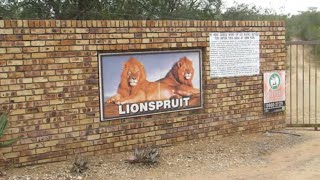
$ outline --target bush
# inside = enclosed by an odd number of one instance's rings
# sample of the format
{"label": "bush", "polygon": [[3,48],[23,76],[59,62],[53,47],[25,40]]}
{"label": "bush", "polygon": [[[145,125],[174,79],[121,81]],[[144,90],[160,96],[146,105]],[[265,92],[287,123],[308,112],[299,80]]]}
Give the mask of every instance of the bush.
{"label": "bush", "polygon": [[[0,117],[0,138],[4,136],[4,132],[8,126],[8,115],[6,114],[2,114]],[[7,147],[11,145],[20,139],[21,139],[22,136],[19,136],[19,137],[11,139],[1,142],[0,143],[0,148],[5,147]],[[1,152],[0,153],[0,154],[4,160],[6,160]]]}
{"label": "bush", "polygon": [[152,148],[146,147],[148,148],[142,148],[140,149],[136,148],[133,155],[128,158],[127,161],[127,162],[132,163],[139,163],[148,164],[152,164],[157,162],[157,159],[160,155],[160,153],[158,149],[156,148]]}

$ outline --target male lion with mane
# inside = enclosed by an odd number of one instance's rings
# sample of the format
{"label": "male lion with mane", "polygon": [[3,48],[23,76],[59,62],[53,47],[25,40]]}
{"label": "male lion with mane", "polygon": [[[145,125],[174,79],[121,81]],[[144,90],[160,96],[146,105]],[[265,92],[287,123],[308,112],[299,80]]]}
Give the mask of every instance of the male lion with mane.
{"label": "male lion with mane", "polygon": [[147,101],[151,101],[164,100],[172,98],[179,95],[174,92],[176,92],[174,88],[164,83],[158,82],[149,82],[146,78],[146,73],[143,64],[136,59],[131,57],[129,60],[124,63],[121,75],[120,83],[118,87],[117,94],[111,97],[107,101],[107,103],[123,104],[130,103],[134,103]]}
{"label": "male lion with mane", "polygon": [[200,93],[199,89],[194,88],[192,82],[194,75],[194,70],[193,65],[191,60],[190,60],[186,57],[181,57],[180,60],[175,63],[171,69],[164,78],[163,78],[157,81],[161,83],[162,84],[166,84],[172,87],[174,87],[177,93],[180,94],[187,96],[198,94]]}

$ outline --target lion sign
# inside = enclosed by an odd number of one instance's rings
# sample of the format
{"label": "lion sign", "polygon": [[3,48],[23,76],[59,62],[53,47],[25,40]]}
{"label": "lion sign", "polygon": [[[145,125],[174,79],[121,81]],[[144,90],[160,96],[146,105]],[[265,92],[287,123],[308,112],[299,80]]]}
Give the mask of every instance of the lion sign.
{"label": "lion sign", "polygon": [[109,119],[115,119],[125,117],[141,116],[143,115],[174,111],[179,111],[189,109],[195,109],[202,108],[201,83],[201,51],[197,50],[189,50],[187,51],[172,51],[150,52],[115,54],[111,54],[105,55],[105,60],[102,59],[100,66],[100,72],[105,79],[100,78],[101,87],[100,96],[103,100],[100,103],[102,110],[102,120]]}

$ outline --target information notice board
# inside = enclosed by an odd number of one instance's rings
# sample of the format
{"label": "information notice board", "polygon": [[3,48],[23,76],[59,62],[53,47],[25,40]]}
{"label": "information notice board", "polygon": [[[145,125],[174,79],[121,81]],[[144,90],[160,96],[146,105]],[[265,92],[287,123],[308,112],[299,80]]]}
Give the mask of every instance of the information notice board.
{"label": "information notice board", "polygon": [[218,32],[216,33],[210,33],[210,75],[212,78],[217,77],[247,76],[259,74],[260,63],[259,62],[259,32]]}

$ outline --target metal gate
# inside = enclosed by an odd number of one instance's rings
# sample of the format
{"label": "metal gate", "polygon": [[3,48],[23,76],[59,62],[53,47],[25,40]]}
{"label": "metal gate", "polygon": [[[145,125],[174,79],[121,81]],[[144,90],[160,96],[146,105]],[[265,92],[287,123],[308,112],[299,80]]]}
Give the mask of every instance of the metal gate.
{"label": "metal gate", "polygon": [[320,76],[319,78],[320,72],[320,41],[292,41],[287,43],[287,57],[286,86],[286,90],[287,98],[286,96],[287,106],[286,114],[287,120],[287,126],[309,127],[313,127],[317,130],[320,123],[320,91]]}

